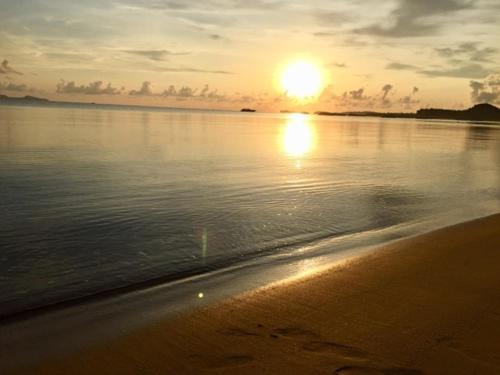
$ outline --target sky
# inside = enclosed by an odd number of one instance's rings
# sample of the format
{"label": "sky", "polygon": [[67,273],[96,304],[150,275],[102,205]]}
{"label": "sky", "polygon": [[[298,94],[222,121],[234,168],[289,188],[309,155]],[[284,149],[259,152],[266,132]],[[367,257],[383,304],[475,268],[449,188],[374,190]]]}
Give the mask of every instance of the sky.
{"label": "sky", "polygon": [[[237,109],[247,107],[268,111],[289,110],[316,110],[337,111],[356,110],[411,111],[423,107],[465,108],[480,102],[500,103],[500,0],[313,0],[309,1],[283,0],[79,0],[0,0],[0,93],[11,96],[32,95],[55,100],[182,107]],[[298,60],[310,62],[321,70],[322,86],[316,96],[304,99],[291,98],[279,83],[279,78],[287,64]]]}

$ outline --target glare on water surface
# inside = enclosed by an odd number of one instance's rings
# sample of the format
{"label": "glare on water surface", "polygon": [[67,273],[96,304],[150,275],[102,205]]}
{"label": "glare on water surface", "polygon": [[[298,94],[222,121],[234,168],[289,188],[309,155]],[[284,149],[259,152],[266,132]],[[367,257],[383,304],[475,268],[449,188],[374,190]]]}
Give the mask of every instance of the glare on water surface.
{"label": "glare on water surface", "polygon": [[286,123],[283,138],[283,147],[286,154],[295,157],[302,157],[312,149],[314,139],[312,126],[308,123],[308,116],[299,114],[292,114]]}

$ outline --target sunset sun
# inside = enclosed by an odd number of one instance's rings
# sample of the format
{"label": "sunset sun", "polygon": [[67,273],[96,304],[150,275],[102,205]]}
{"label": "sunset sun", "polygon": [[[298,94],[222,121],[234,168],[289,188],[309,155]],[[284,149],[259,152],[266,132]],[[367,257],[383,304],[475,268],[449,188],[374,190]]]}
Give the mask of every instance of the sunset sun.
{"label": "sunset sun", "polygon": [[322,78],[320,69],[312,63],[305,61],[296,61],[286,66],[281,75],[281,86],[286,92],[288,96],[299,98],[306,98],[316,96],[321,88],[322,82]]}

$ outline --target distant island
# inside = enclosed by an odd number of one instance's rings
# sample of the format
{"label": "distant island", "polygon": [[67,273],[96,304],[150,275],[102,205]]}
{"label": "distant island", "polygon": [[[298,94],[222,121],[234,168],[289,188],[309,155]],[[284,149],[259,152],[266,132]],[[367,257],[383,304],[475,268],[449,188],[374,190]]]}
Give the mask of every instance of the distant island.
{"label": "distant island", "polygon": [[[321,111],[315,112],[316,115],[327,116],[351,116],[370,117],[393,118],[435,119],[452,120],[475,121],[485,121],[500,122],[500,109],[494,105],[483,103],[464,110],[439,109],[431,108],[420,109],[413,113],[407,112],[385,112],[363,111],[333,112]],[[35,104],[40,105],[47,104],[58,105],[56,104],[73,105],[92,105],[99,106],[102,104],[90,103],[74,103],[51,101],[47,99],[28,95],[21,97],[10,97],[6,95],[0,94],[0,104]],[[301,113],[305,115],[310,114],[307,112],[295,112],[281,109],[280,113]],[[256,109],[246,108],[242,108],[239,112],[256,112]],[[164,107],[154,107],[136,106],[139,108],[154,108],[156,109]],[[114,104],[113,107],[121,107],[121,105]]]}
{"label": "distant island", "polygon": [[331,116],[354,116],[371,117],[394,118],[436,119],[453,120],[480,121],[491,121],[500,122],[500,109],[493,105],[485,103],[481,104],[478,104],[468,109],[462,110],[438,109],[431,108],[425,109],[419,109],[416,113],[375,112],[371,111],[357,112],[327,112],[321,111],[314,113],[318,115]]}
{"label": "distant island", "polygon": [[28,95],[27,95],[23,97],[10,97],[6,95],[0,94],[0,102],[22,103],[34,103],[32,102],[41,103],[47,103],[51,101],[49,100],[44,98],[40,98]]}
{"label": "distant island", "polygon": [[491,121],[500,121],[500,109],[494,105],[483,103],[485,104],[478,104],[468,109],[464,110],[431,109],[421,109],[416,112],[416,117],[424,119],[443,119],[466,120]]}

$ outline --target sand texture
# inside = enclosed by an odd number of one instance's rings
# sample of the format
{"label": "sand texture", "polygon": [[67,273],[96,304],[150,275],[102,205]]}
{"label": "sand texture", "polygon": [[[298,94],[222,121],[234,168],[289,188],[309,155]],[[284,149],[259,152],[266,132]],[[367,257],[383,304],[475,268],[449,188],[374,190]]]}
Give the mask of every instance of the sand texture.
{"label": "sand texture", "polygon": [[154,324],[128,335],[61,358],[51,360],[21,373],[54,374],[390,374],[500,374],[500,214],[386,245],[367,255],[299,280],[280,283]]}

